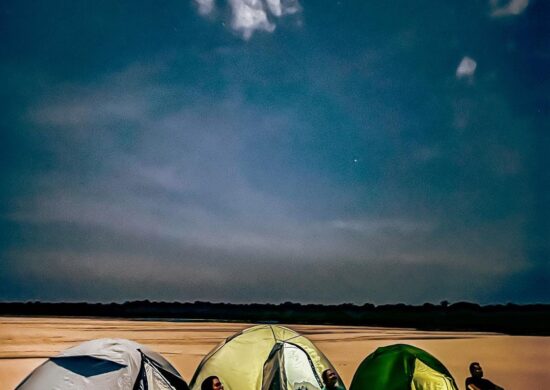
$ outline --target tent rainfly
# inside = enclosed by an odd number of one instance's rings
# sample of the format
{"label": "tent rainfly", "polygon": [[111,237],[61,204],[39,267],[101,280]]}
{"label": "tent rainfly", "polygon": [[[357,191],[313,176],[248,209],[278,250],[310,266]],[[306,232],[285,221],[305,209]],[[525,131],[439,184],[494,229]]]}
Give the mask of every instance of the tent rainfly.
{"label": "tent rainfly", "polygon": [[294,331],[285,327],[276,325],[259,325],[244,330],[230,337],[215,348],[202,360],[191,381],[190,386],[192,390],[200,390],[202,382],[209,376],[217,376],[224,385],[225,390],[323,390],[321,376],[324,370],[334,368],[328,360],[315,346],[310,340]]}
{"label": "tent rainfly", "polygon": [[357,369],[349,390],[459,390],[452,376],[445,366],[429,353],[419,348],[404,344],[397,344],[379,348],[364,359]]}
{"label": "tent rainfly", "polygon": [[30,374],[15,390],[68,389],[92,389],[151,390],[189,390],[188,386],[173,366],[160,355],[137,343],[123,339],[99,339],[86,342],[62,352],[58,355],[49,359]]}

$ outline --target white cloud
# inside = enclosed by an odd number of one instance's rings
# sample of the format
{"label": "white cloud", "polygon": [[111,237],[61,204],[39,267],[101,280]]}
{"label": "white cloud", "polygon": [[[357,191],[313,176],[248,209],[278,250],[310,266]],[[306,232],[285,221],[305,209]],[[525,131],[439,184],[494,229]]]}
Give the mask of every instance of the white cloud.
{"label": "white cloud", "polygon": [[529,3],[529,0],[490,0],[491,10],[491,17],[501,17],[518,15],[522,13],[527,7]]}
{"label": "white cloud", "polygon": [[432,223],[415,221],[403,219],[366,219],[344,220],[340,219],[338,220],[329,221],[329,226],[337,230],[365,234],[365,235],[391,231],[395,232],[406,233],[423,232],[430,231],[433,227]]}
{"label": "white cloud", "polygon": [[[255,31],[262,31],[273,32],[276,27],[276,20],[286,15],[295,14],[301,10],[298,0],[226,0],[231,10],[232,19],[230,24],[232,29],[237,32],[246,40],[250,39]],[[203,17],[211,14],[215,7],[214,0],[194,0],[198,6],[198,11]]]}
{"label": "white cloud", "polygon": [[232,25],[233,29],[242,33],[244,39],[248,40],[256,30],[262,30],[270,32],[274,31],[275,25],[268,20],[267,13],[261,0],[230,0],[230,4],[232,8],[233,16]]}
{"label": "white cloud", "polygon": [[208,15],[214,10],[215,6],[214,0],[195,0],[196,5],[197,3],[199,13],[204,16]]}
{"label": "white cloud", "polygon": [[470,78],[474,75],[477,65],[476,61],[471,58],[467,56],[465,56],[461,61],[456,70],[456,76],[458,79],[465,78]]}
{"label": "white cloud", "polygon": [[293,1],[269,0],[265,0],[266,3],[269,10],[274,16],[279,17],[286,14],[292,14],[296,13],[300,11],[300,7],[297,1]]}
{"label": "white cloud", "polygon": [[282,14],[282,9],[280,0],[266,0],[266,3],[271,13],[275,16],[280,17]]}
{"label": "white cloud", "polygon": [[121,121],[137,123],[147,121],[148,111],[152,108],[150,101],[159,101],[168,90],[159,87],[151,81],[151,76],[158,72],[158,65],[144,66],[136,63],[121,71],[111,74],[102,82],[96,85],[62,84],[52,86],[49,95],[37,105],[29,109],[27,113],[27,119],[34,124],[44,126],[49,129],[56,128],[71,129],[75,136],[84,133],[90,137],[89,125],[93,127],[95,133],[100,128],[104,128],[107,124],[111,125],[116,121]]}

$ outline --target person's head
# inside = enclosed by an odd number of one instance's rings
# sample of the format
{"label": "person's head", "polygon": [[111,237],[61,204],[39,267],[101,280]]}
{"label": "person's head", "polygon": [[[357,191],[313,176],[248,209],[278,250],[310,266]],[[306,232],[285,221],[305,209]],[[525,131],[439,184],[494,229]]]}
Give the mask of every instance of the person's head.
{"label": "person's head", "polygon": [[209,376],[202,382],[201,386],[201,390],[222,390],[224,389],[223,385],[217,376]]}
{"label": "person's head", "polygon": [[472,377],[476,377],[480,378],[483,377],[483,371],[479,363],[477,362],[472,362],[469,367],[469,370],[472,376]]}
{"label": "person's head", "polygon": [[322,379],[325,385],[325,387],[330,388],[332,388],[337,385],[338,377],[334,370],[329,368],[322,372]]}

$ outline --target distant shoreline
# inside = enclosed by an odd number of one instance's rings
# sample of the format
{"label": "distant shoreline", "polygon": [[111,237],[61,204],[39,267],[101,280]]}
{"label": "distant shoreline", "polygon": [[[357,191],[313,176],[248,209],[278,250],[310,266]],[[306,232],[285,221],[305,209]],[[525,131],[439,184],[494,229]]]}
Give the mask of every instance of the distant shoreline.
{"label": "distant shoreline", "polygon": [[500,333],[514,335],[550,336],[550,304],[518,305],[514,304],[481,306],[477,304],[462,302],[451,304],[444,302],[438,305],[428,304],[414,306],[401,304],[376,306],[372,304],[359,305],[349,304],[333,305],[303,304],[287,302],[280,304],[240,304],[197,302],[191,303],[134,301],[122,303],[59,303],[37,302],[0,302],[0,316],[43,317],[60,317],[105,318],[150,321],[191,322],[210,322],[277,323],[317,325],[360,326],[395,328],[409,328],[430,331],[464,331]]}

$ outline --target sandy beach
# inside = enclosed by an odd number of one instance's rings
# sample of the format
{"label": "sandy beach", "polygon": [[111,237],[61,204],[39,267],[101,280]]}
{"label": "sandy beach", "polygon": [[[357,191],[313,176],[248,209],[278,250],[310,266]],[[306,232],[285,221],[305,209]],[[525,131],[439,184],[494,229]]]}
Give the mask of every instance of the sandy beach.
{"label": "sandy beach", "polygon": [[[287,325],[310,338],[330,358],[348,387],[359,363],[378,347],[396,343],[408,343],[427,350],[444,363],[462,389],[469,362],[478,360],[484,368],[487,377],[507,389],[543,389],[550,381],[550,373],[547,364],[550,359],[550,337],[536,337],[512,336],[489,333],[427,332],[410,329],[328,326]],[[179,371],[188,382],[202,357],[211,349],[225,338],[252,324],[232,323],[137,321],[76,318],[46,318],[0,317],[0,390],[12,389],[36,367],[49,357],[64,349],[93,338],[112,337],[128,338],[146,345],[163,354]]]}

